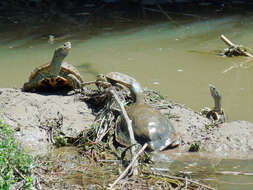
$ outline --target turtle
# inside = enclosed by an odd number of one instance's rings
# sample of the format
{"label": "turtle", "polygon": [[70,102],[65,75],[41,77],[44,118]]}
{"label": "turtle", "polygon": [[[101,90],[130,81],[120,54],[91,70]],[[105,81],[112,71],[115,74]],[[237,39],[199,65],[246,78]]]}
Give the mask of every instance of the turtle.
{"label": "turtle", "polygon": [[[132,122],[133,131],[137,142],[143,145],[143,144],[148,143],[148,147],[147,150],[152,151],[162,151],[168,148],[174,148],[180,144],[180,137],[176,133],[175,129],[170,121],[157,110],[152,108],[150,105],[144,103],[144,98],[143,91],[141,85],[136,80],[131,83],[130,89],[135,99],[135,103],[127,108],[127,113],[129,117]],[[121,115],[117,121],[115,132],[116,140],[120,145],[126,146],[130,146],[130,141],[127,124]]]}
{"label": "turtle", "polygon": [[55,49],[53,57],[50,63],[37,67],[31,74],[29,78],[29,81],[25,83],[23,87],[23,91],[33,92],[36,91],[66,90],[70,90],[80,88],[83,81],[81,76],[77,69],[73,66],[65,62],[63,62],[64,59],[68,54],[71,48],[71,44],[70,42],[66,42],[61,46]]}
{"label": "turtle", "polygon": [[126,87],[129,88],[130,88],[131,83],[137,80],[126,74],[118,72],[110,72],[105,75],[106,74],[98,74],[95,81],[87,82],[82,85],[93,84],[95,83],[99,90],[105,89],[109,87],[114,86],[116,85],[121,87],[122,88]]}
{"label": "turtle", "polygon": [[214,107],[212,108],[206,107],[201,110],[202,115],[204,115],[208,118],[213,120],[214,122],[219,123],[224,123],[225,121],[225,115],[224,111],[221,106],[221,93],[217,90],[215,86],[211,84],[209,84],[210,91],[212,98],[213,96],[214,102]]}

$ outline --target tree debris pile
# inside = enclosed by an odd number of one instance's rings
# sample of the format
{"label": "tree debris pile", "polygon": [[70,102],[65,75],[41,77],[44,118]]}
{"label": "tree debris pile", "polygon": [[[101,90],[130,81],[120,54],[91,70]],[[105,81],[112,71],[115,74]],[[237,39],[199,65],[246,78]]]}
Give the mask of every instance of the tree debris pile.
{"label": "tree debris pile", "polygon": [[247,49],[240,45],[232,47],[231,47],[224,49],[224,55],[229,57],[236,56],[243,56],[245,55],[241,52],[246,52],[247,50]]}
{"label": "tree debris pile", "polygon": [[236,56],[240,56],[253,57],[253,55],[251,55],[251,54],[247,52],[247,48],[243,47],[245,46],[235,44],[233,43],[227,38],[223,35],[220,36],[220,37],[224,42],[225,43],[229,46],[228,48],[224,49],[224,55],[229,57]]}
{"label": "tree debris pile", "polygon": [[[116,127],[118,117],[121,115],[121,110],[119,106],[111,94],[109,89],[105,89],[104,91],[95,90],[91,90],[87,88],[84,88],[80,95],[80,99],[83,100],[89,104],[91,108],[93,108],[96,115],[96,118],[89,134],[92,134],[90,138],[97,143],[103,141],[101,140],[106,139],[109,134],[114,136],[114,131]],[[158,91],[147,89],[144,90],[145,103],[150,105],[156,109],[161,109],[172,108],[174,103],[161,95]],[[134,98],[131,94],[130,90],[127,88],[122,89],[118,87],[114,86],[112,88],[116,93],[125,107],[129,106],[134,103]]]}
{"label": "tree debris pile", "polygon": [[[98,146],[93,144],[93,148],[89,147],[86,151],[81,146],[78,148],[65,146],[54,150],[49,156],[41,158],[36,162],[37,164],[33,171],[34,176],[36,176],[35,185],[36,189],[64,189],[68,190],[95,189],[110,189],[110,184],[112,184],[123,171],[127,162],[126,160],[120,160],[107,149],[102,148],[101,144]],[[193,180],[188,176],[179,175],[177,176],[172,176],[167,172],[154,170],[148,154],[144,153],[139,158],[138,164],[139,175],[135,177],[129,175],[117,183],[114,187],[114,189],[172,189],[170,190],[179,189],[214,189],[198,182]],[[83,155],[80,157],[80,152]]]}

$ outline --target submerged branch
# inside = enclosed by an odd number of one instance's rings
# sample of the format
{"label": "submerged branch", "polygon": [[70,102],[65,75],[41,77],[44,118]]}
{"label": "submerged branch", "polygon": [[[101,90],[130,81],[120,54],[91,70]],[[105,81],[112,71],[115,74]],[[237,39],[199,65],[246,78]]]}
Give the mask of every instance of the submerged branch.
{"label": "submerged branch", "polygon": [[203,187],[209,190],[216,190],[216,189],[211,187],[204,184],[202,184],[196,181],[186,178],[180,177],[169,175],[162,174],[158,173],[153,173],[153,175],[161,176],[163,177],[167,177],[173,179],[182,180],[180,181],[185,181],[186,184],[191,183],[197,185],[201,187]]}
{"label": "submerged branch", "polygon": [[114,186],[124,177],[131,167],[135,165],[137,159],[140,155],[140,154],[144,152],[144,151],[148,145],[149,144],[145,143],[139,152],[136,154],[135,155],[132,160],[130,164],[128,166],[121,174],[114,182],[115,183],[111,184],[109,189],[113,189]]}
{"label": "submerged branch", "polygon": [[247,172],[243,172],[229,171],[219,171],[221,172],[216,172],[216,174],[223,175],[242,175],[249,176],[253,176],[253,173]]}

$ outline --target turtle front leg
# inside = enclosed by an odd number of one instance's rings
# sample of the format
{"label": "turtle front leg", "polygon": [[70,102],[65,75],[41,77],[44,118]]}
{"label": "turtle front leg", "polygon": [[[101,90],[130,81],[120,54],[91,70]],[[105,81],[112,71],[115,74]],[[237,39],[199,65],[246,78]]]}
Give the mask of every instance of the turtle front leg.
{"label": "turtle front leg", "polygon": [[103,91],[108,88],[112,87],[112,84],[106,81],[97,80],[95,84],[96,84],[97,88],[101,91]]}
{"label": "turtle front leg", "polygon": [[66,78],[69,82],[73,89],[80,89],[82,86],[82,84],[80,80],[79,79],[78,80],[76,76],[72,74],[68,74]]}
{"label": "turtle front leg", "polygon": [[39,82],[40,81],[44,78],[43,77],[39,75],[35,78],[33,79],[32,79],[28,82],[24,83],[22,90],[23,91],[28,92],[32,92],[36,91],[36,88],[38,88]]}

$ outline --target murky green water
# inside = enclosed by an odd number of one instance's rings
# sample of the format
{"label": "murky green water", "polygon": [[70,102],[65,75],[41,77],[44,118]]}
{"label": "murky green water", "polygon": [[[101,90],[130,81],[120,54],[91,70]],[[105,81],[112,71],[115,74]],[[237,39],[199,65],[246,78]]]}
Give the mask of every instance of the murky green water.
{"label": "murky green water", "polygon": [[[135,26],[128,30],[117,31],[113,28],[101,27],[100,35],[93,35],[92,30],[64,24],[55,24],[44,26],[37,25],[13,26],[1,26],[0,35],[0,66],[0,87],[22,87],[23,83],[27,81],[29,75],[34,68],[49,61],[52,56],[54,48],[66,41],[71,41],[73,46],[71,54],[65,60],[74,65],[79,69],[85,80],[93,80],[98,73],[106,73],[112,71],[117,71],[129,74],[139,80],[143,86],[160,90],[162,94],[166,95],[171,99],[184,104],[197,110],[205,106],[212,106],[213,102],[209,92],[208,84],[212,82],[223,94],[223,106],[230,120],[248,120],[252,122],[253,101],[252,97],[253,91],[252,82],[253,70],[252,66],[253,60],[244,57],[236,58],[227,58],[216,55],[215,50],[222,50],[227,47],[218,37],[223,34],[236,43],[240,43],[253,49],[253,26],[252,17],[232,16],[214,19],[201,19],[190,23],[180,20],[178,26],[167,22],[145,26]],[[215,182],[220,189],[252,189],[252,176],[215,175],[220,177]],[[47,37],[50,33],[59,35],[59,39],[53,44],[49,44]],[[244,165],[247,171],[252,169],[252,161],[239,161]],[[238,166],[238,161],[231,161],[225,163],[232,163],[229,167]]]}
{"label": "murky green water", "polygon": [[[216,55],[215,51],[224,49],[226,46],[219,38],[219,34],[224,34],[236,43],[240,43],[253,48],[252,44],[253,40],[251,36],[253,28],[252,16],[249,18],[237,16],[231,17],[219,18],[201,21],[196,21],[190,24],[179,24],[176,26],[167,22],[143,27],[137,26],[133,29],[118,32],[110,28],[101,27],[101,34],[97,36],[93,36],[83,29],[83,31],[74,26],[64,27],[64,25],[43,27],[39,26],[32,27],[28,26],[13,27],[0,31],[0,55],[1,59],[0,82],[0,87],[22,87],[22,84],[27,80],[29,75],[34,68],[49,61],[52,56],[54,48],[68,40],[72,42],[73,48],[71,53],[66,60],[79,68],[85,80],[90,80],[94,79],[97,73],[106,73],[112,71],[118,71],[130,74],[139,80],[143,86],[158,89],[165,95],[178,102],[183,103],[197,110],[204,106],[212,106],[213,102],[209,92],[208,85],[210,83],[214,84],[222,92],[223,98],[223,106],[230,120],[246,120],[253,121],[251,114],[253,110],[253,103],[252,96],[253,92],[251,75],[253,74],[252,66],[253,61],[244,57],[238,58],[227,58]],[[47,42],[47,35],[56,33],[61,37],[56,43],[52,45]]]}
{"label": "murky green water", "polygon": [[155,172],[162,173],[168,173],[174,175],[179,175],[187,177],[189,179],[199,179],[201,183],[207,184],[211,185],[217,189],[222,190],[251,190],[253,186],[253,167],[252,160],[226,159],[220,159],[207,154],[199,153],[186,153],[182,155],[174,155],[173,157],[167,153],[163,153],[155,156],[157,161],[160,160],[160,162],[156,162],[155,166],[151,169]]}

